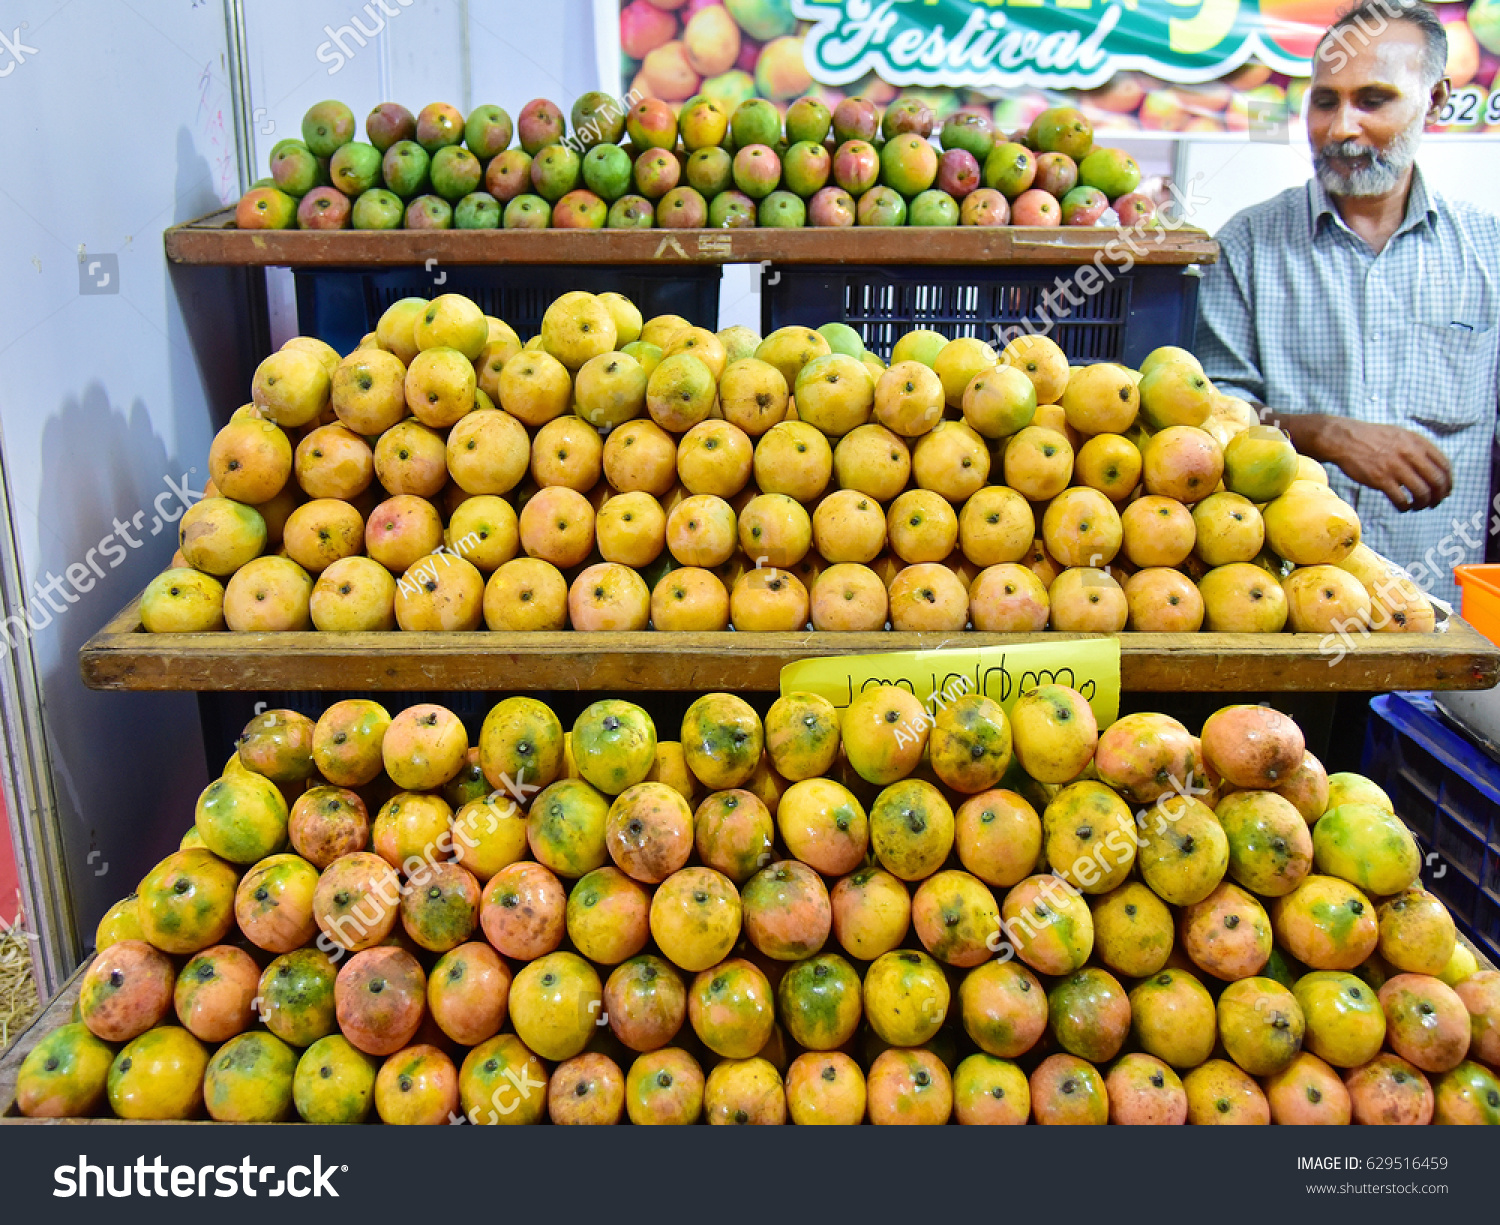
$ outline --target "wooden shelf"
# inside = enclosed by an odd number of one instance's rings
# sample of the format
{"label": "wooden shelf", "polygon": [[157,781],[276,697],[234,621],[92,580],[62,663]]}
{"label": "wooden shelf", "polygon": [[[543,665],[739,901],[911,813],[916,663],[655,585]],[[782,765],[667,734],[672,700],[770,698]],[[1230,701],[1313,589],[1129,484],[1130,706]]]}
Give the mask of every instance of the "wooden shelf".
{"label": "wooden shelf", "polygon": [[[357,690],[584,690],[775,691],[783,665],[810,657],[961,646],[1004,646],[1037,641],[1039,636],[968,633],[579,633],[403,633],[147,634],[141,627],[135,600],[80,649],[83,682],[98,690],[194,691]],[[1455,617],[1444,634],[1374,634],[1356,640],[1344,659],[1332,665],[1320,635],[1121,634],[1122,688],[1133,692],[1329,692],[1491,688],[1500,680],[1500,649]],[[1046,642],[1092,636],[1048,633]]]}
{"label": "wooden shelf", "polygon": [[719,264],[738,263],[913,265],[1084,265],[1099,257],[1104,264],[1184,265],[1216,262],[1219,245],[1203,230],[1189,228],[1152,232],[1076,227],[956,227],[915,230],[905,227],[702,230],[548,230],[244,231],[234,228],[232,208],[166,229],[164,236],[168,259],[180,264],[260,266],[410,266],[434,259],[445,265],[525,264],[530,265]]}

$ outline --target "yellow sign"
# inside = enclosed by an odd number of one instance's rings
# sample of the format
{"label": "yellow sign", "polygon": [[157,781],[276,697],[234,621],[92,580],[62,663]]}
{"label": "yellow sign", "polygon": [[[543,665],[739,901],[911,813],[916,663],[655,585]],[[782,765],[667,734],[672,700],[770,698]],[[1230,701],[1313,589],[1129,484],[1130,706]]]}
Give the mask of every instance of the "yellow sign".
{"label": "yellow sign", "polygon": [[1019,694],[1040,684],[1060,684],[1079,691],[1089,703],[1100,728],[1107,727],[1118,718],[1120,689],[1120,647],[1116,637],[1073,641],[826,657],[796,661],[781,669],[780,693],[809,692],[820,694],[842,710],[864,689],[881,684],[903,687],[925,704],[936,694],[949,700],[963,693],[979,691],[997,702],[1008,712]]}

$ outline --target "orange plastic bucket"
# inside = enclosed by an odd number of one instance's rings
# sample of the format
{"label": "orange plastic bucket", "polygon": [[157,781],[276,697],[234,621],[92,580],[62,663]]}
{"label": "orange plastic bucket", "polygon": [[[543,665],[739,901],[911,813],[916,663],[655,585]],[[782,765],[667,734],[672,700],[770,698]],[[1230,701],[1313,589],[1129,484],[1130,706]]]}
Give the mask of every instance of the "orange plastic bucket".
{"label": "orange plastic bucket", "polygon": [[1500,564],[1476,564],[1455,567],[1455,576],[1462,589],[1461,612],[1463,619],[1496,645],[1500,645]]}

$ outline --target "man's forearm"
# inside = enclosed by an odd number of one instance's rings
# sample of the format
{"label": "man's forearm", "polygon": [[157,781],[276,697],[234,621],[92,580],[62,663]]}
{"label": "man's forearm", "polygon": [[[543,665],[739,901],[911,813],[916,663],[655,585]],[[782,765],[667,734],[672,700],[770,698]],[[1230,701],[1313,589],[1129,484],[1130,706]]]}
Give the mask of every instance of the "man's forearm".
{"label": "man's forearm", "polygon": [[1296,413],[1256,406],[1262,422],[1286,431],[1298,453],[1326,465],[1332,464],[1354,483],[1383,492],[1398,511],[1426,509],[1443,501],[1452,490],[1452,464],[1438,445],[1416,432],[1400,426],[1372,423],[1333,414]]}
{"label": "man's forearm", "polygon": [[1262,422],[1287,433],[1298,453],[1320,462],[1337,461],[1327,453],[1330,430],[1335,430],[1341,419],[1327,414],[1296,413],[1277,409],[1257,403],[1255,407]]}

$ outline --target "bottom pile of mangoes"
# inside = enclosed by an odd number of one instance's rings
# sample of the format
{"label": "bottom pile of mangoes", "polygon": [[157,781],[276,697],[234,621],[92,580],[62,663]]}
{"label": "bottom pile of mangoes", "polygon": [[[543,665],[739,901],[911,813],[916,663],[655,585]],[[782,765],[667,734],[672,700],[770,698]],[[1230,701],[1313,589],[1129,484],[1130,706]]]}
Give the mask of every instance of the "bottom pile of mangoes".
{"label": "bottom pile of mangoes", "polygon": [[[1195,734],[1166,714],[1130,714],[1101,729],[1089,702],[1070,688],[1042,684],[1002,705],[955,683],[923,702],[899,686],[869,685],[841,710],[814,693],[785,693],[762,714],[742,697],[713,692],[686,704],[676,740],[662,740],[649,710],[616,697],[591,702],[570,723],[531,696],[499,700],[476,733],[444,706],[414,705],[393,716],[372,700],[339,701],[315,720],[290,710],[258,714],[198,803],[191,831],[102,922],[72,1021],[40,1037],[20,1068],[16,1106],[25,1116],[420,1124],[473,1123],[1500,1123],[1500,972],[1478,968],[1442,903],[1419,883],[1424,858],[1383,792],[1362,776],[1325,773],[1293,720],[1265,706],[1226,706]],[[658,719],[684,710],[652,699]]]}

